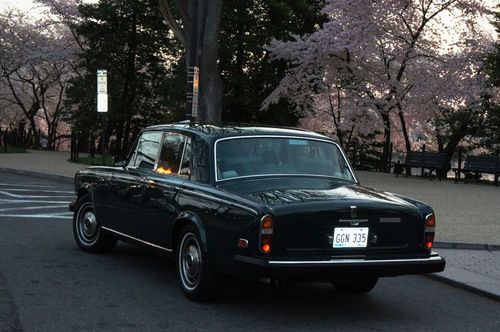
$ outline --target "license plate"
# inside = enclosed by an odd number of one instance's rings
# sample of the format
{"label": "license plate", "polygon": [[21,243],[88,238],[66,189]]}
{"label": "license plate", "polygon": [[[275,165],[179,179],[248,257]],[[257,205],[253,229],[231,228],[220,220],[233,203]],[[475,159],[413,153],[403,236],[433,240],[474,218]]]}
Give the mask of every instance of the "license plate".
{"label": "license plate", "polygon": [[350,248],[367,247],[369,227],[337,227],[334,229],[333,246],[335,248]]}

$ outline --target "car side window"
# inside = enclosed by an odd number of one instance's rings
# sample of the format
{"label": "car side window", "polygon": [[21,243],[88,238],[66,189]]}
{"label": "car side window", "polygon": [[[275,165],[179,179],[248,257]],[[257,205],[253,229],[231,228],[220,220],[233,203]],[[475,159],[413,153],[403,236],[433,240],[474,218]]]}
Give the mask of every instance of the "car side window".
{"label": "car side window", "polygon": [[[156,171],[161,174],[180,174],[184,166],[185,169],[185,163],[181,162],[187,146],[190,145],[186,136],[176,133],[172,133],[166,132],[163,138],[158,166]],[[182,172],[187,172],[185,170]]]}
{"label": "car side window", "polygon": [[156,160],[158,155],[159,149],[162,133],[158,131],[151,132],[144,132],[139,139],[136,151],[130,160],[128,166],[148,170],[153,170],[155,165]]}

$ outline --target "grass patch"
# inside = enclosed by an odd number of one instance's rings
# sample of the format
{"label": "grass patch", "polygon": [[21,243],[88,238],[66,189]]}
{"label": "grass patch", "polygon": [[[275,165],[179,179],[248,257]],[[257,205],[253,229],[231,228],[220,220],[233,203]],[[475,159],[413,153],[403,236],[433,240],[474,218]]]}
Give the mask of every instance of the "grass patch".
{"label": "grass patch", "polygon": [[0,146],[0,153],[24,153],[27,151],[23,148],[15,147],[8,145],[7,145],[6,149],[5,146]]}
{"label": "grass patch", "polygon": [[89,156],[81,156],[79,157],[75,160],[68,160],[71,162],[75,163],[88,165],[95,166],[113,166],[113,160],[112,156],[106,155],[104,165],[103,164],[103,160],[102,155],[98,155],[96,154],[93,159]]}

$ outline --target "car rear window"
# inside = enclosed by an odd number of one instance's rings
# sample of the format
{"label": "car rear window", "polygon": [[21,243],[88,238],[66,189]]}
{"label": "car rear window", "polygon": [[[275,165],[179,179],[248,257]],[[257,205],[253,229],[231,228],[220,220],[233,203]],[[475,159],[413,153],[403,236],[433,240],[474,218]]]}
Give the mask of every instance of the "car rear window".
{"label": "car rear window", "polygon": [[355,181],[344,155],[336,144],[326,141],[304,138],[272,137],[236,137],[228,139],[219,140],[216,144],[216,162],[217,180],[226,180],[241,177],[272,175],[298,175],[329,176],[346,180]]}

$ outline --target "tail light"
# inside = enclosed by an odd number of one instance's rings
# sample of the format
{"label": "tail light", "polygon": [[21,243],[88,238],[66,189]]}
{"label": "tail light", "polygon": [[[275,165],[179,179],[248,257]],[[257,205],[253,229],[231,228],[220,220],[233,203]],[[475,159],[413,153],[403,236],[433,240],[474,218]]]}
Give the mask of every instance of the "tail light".
{"label": "tail light", "polygon": [[261,219],[260,228],[260,243],[259,241],[261,253],[262,252],[267,254],[271,252],[272,245],[273,225],[273,220],[271,216],[272,215],[266,215]]}
{"label": "tail light", "polygon": [[427,249],[431,249],[433,246],[435,231],[436,220],[434,214],[428,214],[430,215],[426,216],[425,222],[424,241],[424,245]]}

